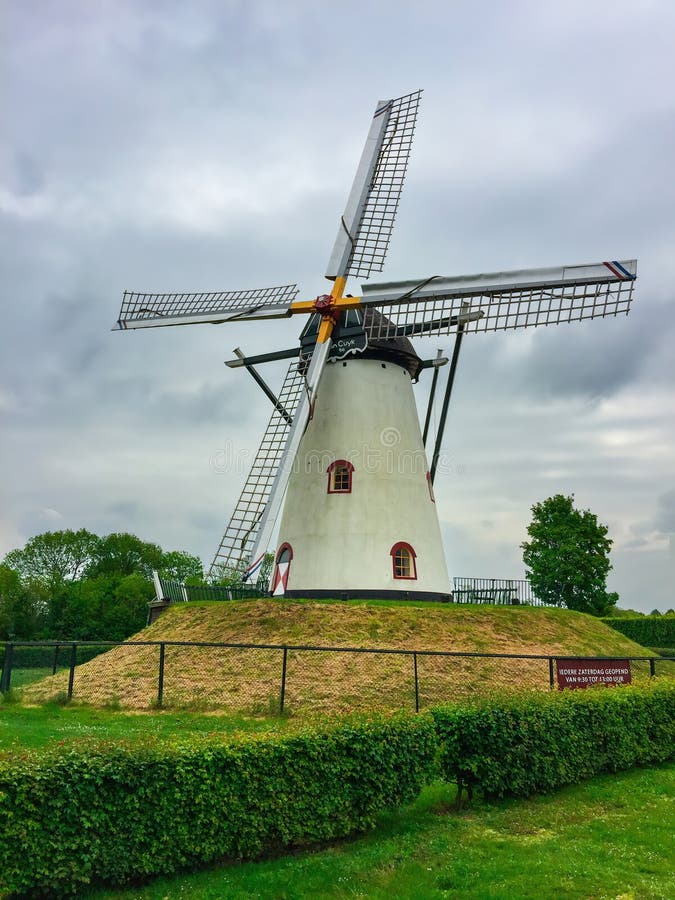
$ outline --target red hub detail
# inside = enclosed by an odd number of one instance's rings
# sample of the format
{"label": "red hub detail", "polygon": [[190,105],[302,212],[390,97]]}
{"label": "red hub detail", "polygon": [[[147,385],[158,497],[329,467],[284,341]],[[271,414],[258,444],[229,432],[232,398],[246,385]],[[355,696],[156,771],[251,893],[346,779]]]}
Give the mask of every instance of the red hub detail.
{"label": "red hub detail", "polygon": [[321,295],[316,298],[314,302],[314,306],[317,311],[328,310],[332,306],[333,302],[333,297],[330,295]]}

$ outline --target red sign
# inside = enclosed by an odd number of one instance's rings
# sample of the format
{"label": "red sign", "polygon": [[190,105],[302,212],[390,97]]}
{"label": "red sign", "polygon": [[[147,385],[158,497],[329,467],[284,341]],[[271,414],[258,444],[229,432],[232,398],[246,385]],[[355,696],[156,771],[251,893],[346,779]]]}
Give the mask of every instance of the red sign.
{"label": "red sign", "polygon": [[631,683],[631,675],[630,660],[624,659],[606,659],[581,658],[577,659],[562,659],[556,660],[558,689],[579,689],[599,684],[612,685]]}

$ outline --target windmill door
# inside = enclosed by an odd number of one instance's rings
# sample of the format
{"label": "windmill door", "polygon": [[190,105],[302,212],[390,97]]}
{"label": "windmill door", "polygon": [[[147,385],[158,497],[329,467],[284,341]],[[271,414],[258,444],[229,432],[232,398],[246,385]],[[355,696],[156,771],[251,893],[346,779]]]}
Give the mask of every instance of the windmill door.
{"label": "windmill door", "polygon": [[279,549],[274,570],[271,587],[271,592],[273,596],[283,596],[287,588],[290,566],[293,555],[292,547],[285,542]]}

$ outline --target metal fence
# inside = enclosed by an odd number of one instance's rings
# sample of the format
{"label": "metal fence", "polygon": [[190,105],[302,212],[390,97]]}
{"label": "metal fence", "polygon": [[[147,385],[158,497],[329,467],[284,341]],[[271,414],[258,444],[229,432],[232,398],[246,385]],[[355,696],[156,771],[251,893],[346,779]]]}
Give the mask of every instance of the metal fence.
{"label": "metal fence", "polygon": [[234,586],[216,585],[187,585],[179,581],[165,578],[156,574],[155,587],[159,600],[168,600],[172,602],[211,601],[228,601],[255,598],[259,598],[263,592],[255,586],[241,585]]}
{"label": "metal fence", "polygon": [[457,577],[453,578],[453,598],[456,603],[473,603],[499,605],[519,605],[546,606],[550,605],[534,596],[530,582],[522,579],[478,578]]}
{"label": "metal fence", "polygon": [[[167,708],[200,710],[215,709],[237,714],[339,712],[374,709],[416,709],[499,690],[549,690],[555,687],[558,667],[571,657],[342,647],[131,641],[122,643],[64,642],[11,642],[0,646],[2,660],[1,693],[12,691],[21,701],[31,703],[76,701],[93,705],[134,709]],[[630,659],[631,680],[637,684],[655,676],[675,677],[675,657],[634,657]]]}
{"label": "metal fence", "polygon": [[[498,605],[519,605],[544,606],[548,605],[534,596],[530,582],[524,579],[480,578],[457,577],[453,579],[453,600],[458,603],[472,603]],[[155,572],[154,576],[157,599],[173,602],[208,601],[224,601],[257,598],[267,594],[259,586],[242,584],[236,586],[214,585],[187,585],[181,582],[163,577]]]}

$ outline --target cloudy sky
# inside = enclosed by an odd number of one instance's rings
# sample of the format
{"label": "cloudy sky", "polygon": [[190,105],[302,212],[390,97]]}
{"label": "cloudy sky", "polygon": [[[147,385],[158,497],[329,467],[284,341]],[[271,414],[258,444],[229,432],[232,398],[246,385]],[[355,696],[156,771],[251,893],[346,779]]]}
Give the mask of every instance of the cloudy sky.
{"label": "cloudy sky", "polygon": [[[472,335],[465,340],[445,441],[446,464],[436,490],[451,575],[523,577],[521,550],[532,504],[555,493],[571,493],[609,526],[614,543],[610,584],[625,606],[646,610],[675,607],[675,399],[675,177],[675,6],[668,0],[457,2],[200,0],[189,3],[112,0],[12,0],[4,5],[1,36],[0,245],[3,314],[0,335],[0,557],[39,531],[86,527],[101,534],[122,530],[211,560],[269,414],[268,403],[247,374],[222,366],[235,346],[258,353],[296,342],[296,322],[111,332],[123,290],[215,290],[298,283],[309,298],[325,291],[323,272],[376,100],[425,88],[412,160],[384,278],[397,279],[639,257],[639,278],[631,316],[516,334]],[[451,346],[448,338],[418,343],[424,357]],[[417,387],[423,409],[428,379]]]}

